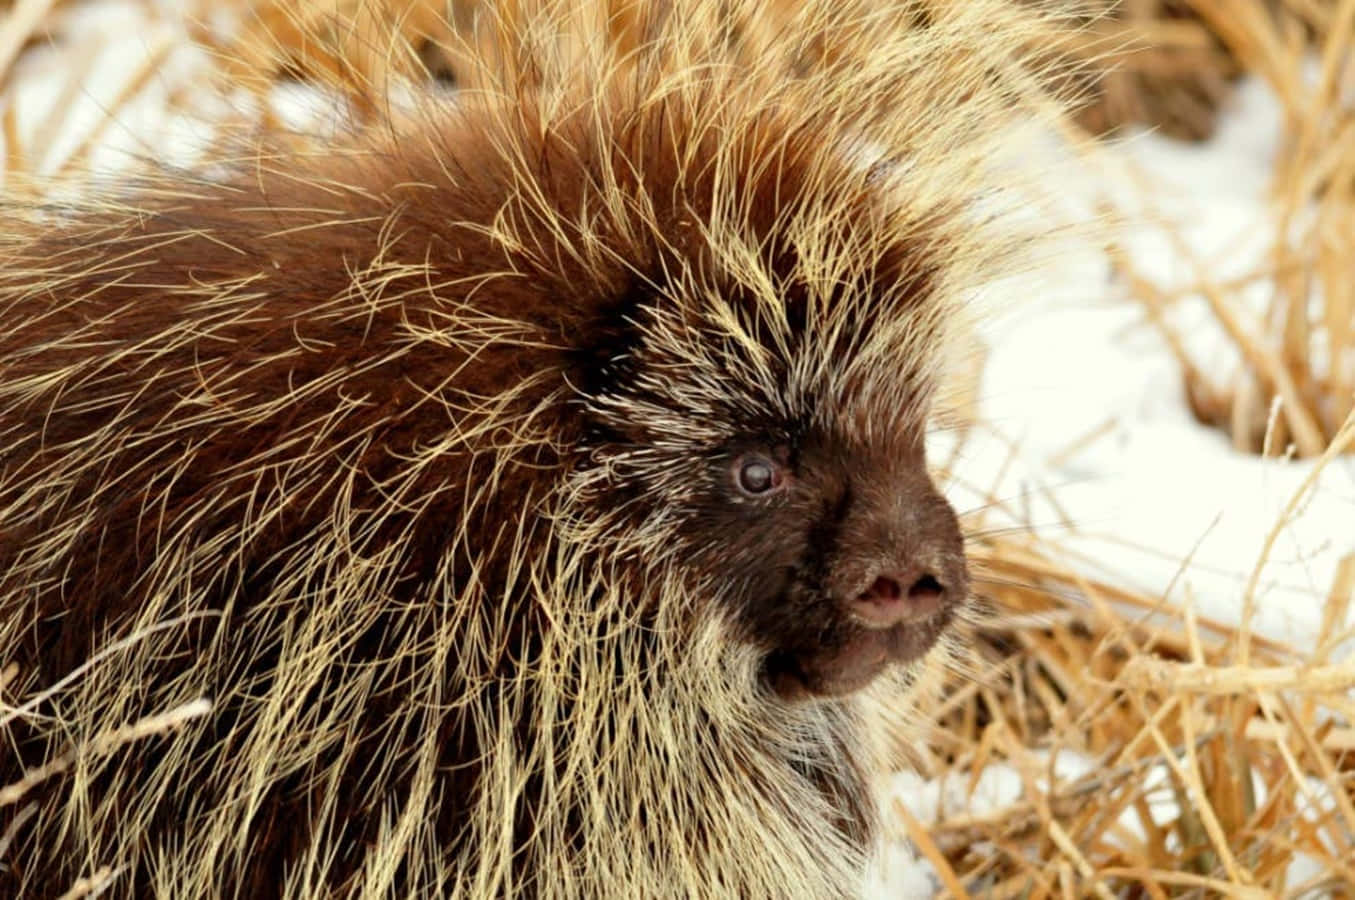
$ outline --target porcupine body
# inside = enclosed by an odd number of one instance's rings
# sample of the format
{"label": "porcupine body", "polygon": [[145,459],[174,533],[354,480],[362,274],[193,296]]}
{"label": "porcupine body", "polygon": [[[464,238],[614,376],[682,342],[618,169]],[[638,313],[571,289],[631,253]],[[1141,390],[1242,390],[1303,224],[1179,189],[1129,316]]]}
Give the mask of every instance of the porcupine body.
{"label": "porcupine body", "polygon": [[[956,518],[927,475],[923,446],[938,361],[960,297],[1004,251],[971,202],[991,186],[984,162],[1006,116],[1028,100],[1026,82],[999,74],[1015,44],[987,4],[963,4],[922,31],[883,32],[872,60],[788,80],[749,65],[597,64],[580,80],[436,103],[326,154],[256,159],[222,179],[162,182],[120,203],[10,217],[0,289],[0,641],[9,671],[0,764],[3,891],[42,897],[94,876],[117,896],[852,896],[872,847],[876,816],[869,781],[907,717],[906,686],[945,649],[948,623],[963,613],[968,583]],[[166,731],[157,717],[203,698],[212,706]]]}

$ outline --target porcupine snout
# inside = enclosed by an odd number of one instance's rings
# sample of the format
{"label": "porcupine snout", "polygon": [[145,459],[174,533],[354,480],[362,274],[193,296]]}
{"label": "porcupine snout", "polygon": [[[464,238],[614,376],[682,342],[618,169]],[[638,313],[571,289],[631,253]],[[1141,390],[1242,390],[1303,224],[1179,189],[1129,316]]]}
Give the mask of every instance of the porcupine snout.
{"label": "porcupine snout", "polygon": [[849,603],[849,607],[862,623],[871,628],[889,628],[899,624],[922,621],[939,612],[944,606],[947,589],[935,576],[914,565],[904,573],[886,570],[877,576],[869,587]]}
{"label": "porcupine snout", "polygon": [[925,651],[945,627],[968,595],[968,574],[963,549],[963,538],[954,511],[925,474],[918,473],[889,490],[862,490],[843,521],[837,552],[832,563],[828,594],[849,619],[873,635],[893,661],[904,661]]}
{"label": "porcupine snout", "polygon": [[829,592],[856,621],[870,629],[884,629],[926,621],[964,601],[969,590],[969,576],[965,562],[965,543],[954,511],[922,469],[912,469],[879,477],[855,478],[851,491],[852,501],[841,521],[836,555],[832,558]]}
{"label": "porcupine snout", "polygon": [[767,662],[771,685],[785,698],[841,695],[863,688],[890,665],[913,663],[926,655],[945,632],[968,597],[969,579],[958,518],[919,464],[902,467],[865,458],[829,494],[839,497],[828,520],[817,531],[821,578],[816,587],[805,592],[787,614],[771,621],[772,633],[781,638]]}

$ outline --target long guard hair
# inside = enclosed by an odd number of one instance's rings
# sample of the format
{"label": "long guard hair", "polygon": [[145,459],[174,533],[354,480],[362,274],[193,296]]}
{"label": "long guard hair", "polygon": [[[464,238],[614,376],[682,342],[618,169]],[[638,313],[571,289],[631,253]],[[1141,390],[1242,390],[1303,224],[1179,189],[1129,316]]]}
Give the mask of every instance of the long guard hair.
{"label": "long guard hair", "polygon": [[832,436],[835,448],[918,448],[944,350],[968,291],[992,275],[1020,242],[991,213],[1007,173],[994,164],[1013,120],[1044,102],[1022,55],[1029,20],[998,1],[808,5],[751,59],[706,30],[716,2],[677,3],[624,55],[585,40],[556,52],[549,9],[534,19],[536,44],[493,61],[483,87],[389,111],[385,122],[311,151],[236,158],[213,177],[153,173],[119,196],[2,212],[0,275],[0,717],[0,894],[55,895],[85,878],[120,897],[852,896],[876,839],[870,779],[909,728],[907,695],[948,644],[845,694],[783,703],[766,684],[764,634],[798,633],[808,612],[757,618],[755,561],[778,550],[755,526],[732,528],[706,501],[722,447],[786,428]]}

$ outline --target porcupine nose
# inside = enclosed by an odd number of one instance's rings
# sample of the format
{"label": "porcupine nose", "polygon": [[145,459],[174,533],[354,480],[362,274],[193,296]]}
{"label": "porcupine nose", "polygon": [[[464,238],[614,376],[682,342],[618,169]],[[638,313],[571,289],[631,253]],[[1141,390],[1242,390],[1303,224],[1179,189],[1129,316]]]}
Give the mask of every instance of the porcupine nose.
{"label": "porcupine nose", "polygon": [[920,570],[899,573],[881,572],[869,586],[849,604],[852,613],[867,627],[877,629],[888,629],[900,624],[925,620],[941,610],[945,599],[946,588],[934,575]]}

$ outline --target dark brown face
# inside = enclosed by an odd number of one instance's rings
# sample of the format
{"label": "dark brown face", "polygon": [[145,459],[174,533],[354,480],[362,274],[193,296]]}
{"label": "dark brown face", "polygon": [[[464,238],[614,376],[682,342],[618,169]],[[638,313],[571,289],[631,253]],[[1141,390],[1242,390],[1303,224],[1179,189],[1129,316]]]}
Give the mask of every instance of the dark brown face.
{"label": "dark brown face", "polygon": [[686,535],[697,550],[696,565],[728,583],[746,639],[766,651],[764,672],[770,687],[783,699],[841,695],[863,688],[888,666],[918,659],[934,645],[968,595],[968,574],[956,515],[928,478],[918,439],[887,440],[869,449],[825,435],[788,435],[736,443],[708,459],[705,488],[694,499]]}
{"label": "dark brown face", "polygon": [[[739,639],[763,652],[762,675],[773,693],[786,700],[844,695],[863,688],[887,668],[917,660],[934,646],[968,597],[968,575],[957,517],[926,473],[923,430],[932,384],[927,374],[939,331],[936,316],[928,316],[926,268],[906,245],[861,250],[873,265],[825,275],[787,250],[761,248],[767,271],[763,294],[743,283],[663,289],[636,285],[605,317],[596,340],[584,350],[576,383],[588,399],[589,461],[606,471],[599,515],[625,514],[627,534],[645,534],[634,556],[681,567],[695,595],[732,615]],[[677,262],[673,271],[705,272],[712,264]]]}

